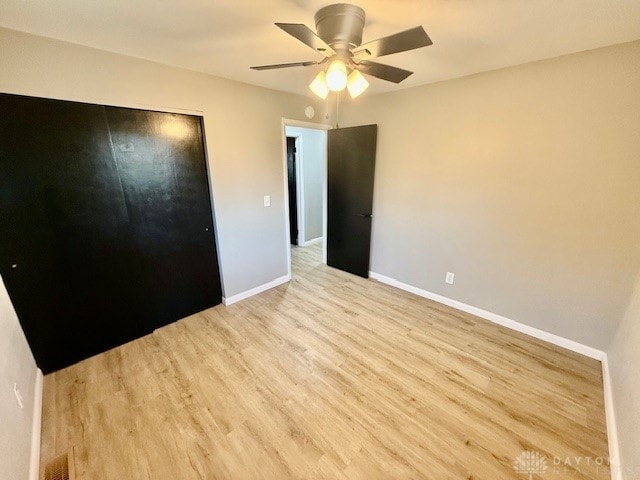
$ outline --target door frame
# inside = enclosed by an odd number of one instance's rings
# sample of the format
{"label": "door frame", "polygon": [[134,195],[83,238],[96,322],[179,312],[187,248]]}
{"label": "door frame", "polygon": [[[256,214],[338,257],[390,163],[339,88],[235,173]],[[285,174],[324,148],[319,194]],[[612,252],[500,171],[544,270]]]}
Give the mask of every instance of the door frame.
{"label": "door frame", "polygon": [[[284,192],[284,198],[288,199],[289,192],[287,170],[287,140],[286,127],[298,127],[326,131],[332,129],[331,125],[319,123],[303,121],[282,117],[281,124],[282,159],[283,163],[282,176]],[[323,221],[322,262],[326,265],[326,254],[327,206],[327,155],[326,132],[325,134],[325,142],[323,150],[323,200],[322,209]],[[285,245],[287,260],[287,266],[288,276],[291,277],[291,255],[290,232],[289,207],[288,201],[285,201],[283,210],[284,220]],[[301,204],[299,195],[301,190],[298,184],[298,214],[300,213]],[[300,173],[301,162],[297,161],[296,175]],[[301,229],[300,216],[298,215],[298,228]],[[296,148],[298,148],[298,141],[296,141]],[[299,244],[301,236],[299,232]]]}

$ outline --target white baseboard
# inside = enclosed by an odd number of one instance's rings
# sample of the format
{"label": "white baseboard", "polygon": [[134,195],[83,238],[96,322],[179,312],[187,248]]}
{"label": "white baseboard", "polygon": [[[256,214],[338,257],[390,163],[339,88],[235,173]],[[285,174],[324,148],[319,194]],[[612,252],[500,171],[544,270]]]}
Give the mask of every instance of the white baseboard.
{"label": "white baseboard", "polygon": [[287,273],[287,275],[277,278],[272,281],[238,294],[232,296],[228,298],[222,297],[223,304],[227,306],[245,299],[263,292],[270,289],[278,286],[291,280],[291,275]]}
{"label": "white baseboard", "polygon": [[322,243],[323,239],[323,237],[319,237],[303,242],[302,246],[304,246],[304,247],[320,243]]}
{"label": "white baseboard", "polygon": [[603,374],[603,387],[610,463],[612,480],[622,480],[623,478],[620,466],[620,459],[616,420],[613,403],[613,394],[607,356],[606,352],[597,349],[521,323],[494,313],[404,283],[389,277],[370,271],[369,274],[370,278],[400,289],[477,316],[492,322],[550,343],[601,361]]}
{"label": "white baseboard", "polygon": [[521,323],[503,316],[421,289],[380,274],[370,271],[369,274],[370,278],[400,289],[474,315],[500,325],[575,352],[601,361],[602,366],[604,398],[611,473],[612,480],[623,480],[621,468],[617,430],[613,401],[613,394],[607,356],[606,352],[597,349]]}
{"label": "white baseboard", "polygon": [[31,446],[30,461],[29,480],[38,480],[40,472],[40,454],[41,434],[42,412],[43,388],[43,372],[38,368],[37,370],[34,391],[34,399],[32,421]]}
{"label": "white baseboard", "polygon": [[602,363],[602,367],[605,411],[607,430],[611,476],[612,480],[623,480],[618,439],[618,432],[613,400],[613,395],[610,372],[608,362],[608,357],[605,353]]}
{"label": "white baseboard", "polygon": [[420,296],[452,307],[477,316],[492,322],[564,348],[601,361],[606,356],[605,352],[560,336],[532,327],[500,315],[466,304],[462,302],[409,285],[389,277],[370,271],[369,274],[370,278]]}

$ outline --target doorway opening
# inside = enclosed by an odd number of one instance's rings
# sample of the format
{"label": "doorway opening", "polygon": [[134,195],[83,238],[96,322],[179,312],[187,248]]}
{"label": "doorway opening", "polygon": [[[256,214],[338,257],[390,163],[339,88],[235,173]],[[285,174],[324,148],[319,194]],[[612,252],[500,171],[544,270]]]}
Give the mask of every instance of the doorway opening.
{"label": "doorway opening", "polygon": [[293,264],[294,270],[313,266],[326,262],[327,176],[327,130],[332,127],[326,125],[287,119],[283,119],[283,152],[285,172],[284,184],[285,190],[285,206],[288,270],[291,275]]}
{"label": "doorway opening", "polygon": [[[299,162],[297,158],[299,149],[295,147],[299,142],[299,137],[286,136],[287,148],[287,173],[288,191],[290,238],[290,245],[299,246],[299,233],[298,218],[300,215],[297,198],[298,194],[298,168]],[[304,239],[302,243],[304,244]]]}

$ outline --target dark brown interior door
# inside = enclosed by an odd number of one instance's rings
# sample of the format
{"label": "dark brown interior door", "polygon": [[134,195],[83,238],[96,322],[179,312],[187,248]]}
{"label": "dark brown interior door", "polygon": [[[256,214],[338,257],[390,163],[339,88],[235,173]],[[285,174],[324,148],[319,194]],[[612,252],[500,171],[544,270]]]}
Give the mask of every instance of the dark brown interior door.
{"label": "dark brown interior door", "polygon": [[297,154],[295,144],[297,140],[293,137],[287,137],[287,166],[288,188],[289,215],[290,225],[290,243],[293,245],[298,245],[298,237],[299,233],[298,229],[297,206],[297,190],[296,167]]}
{"label": "dark brown interior door", "polygon": [[377,124],[328,130],[328,172],[327,263],[331,266],[367,278],[369,269],[371,229],[377,132]]}

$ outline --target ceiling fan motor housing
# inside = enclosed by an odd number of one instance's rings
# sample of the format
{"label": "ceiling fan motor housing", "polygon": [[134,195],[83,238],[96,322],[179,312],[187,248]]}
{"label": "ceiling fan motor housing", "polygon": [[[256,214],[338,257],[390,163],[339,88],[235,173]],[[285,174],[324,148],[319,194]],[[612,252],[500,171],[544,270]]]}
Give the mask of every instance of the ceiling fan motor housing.
{"label": "ceiling fan motor housing", "polygon": [[362,37],[365,20],[365,13],[363,9],[355,5],[344,3],[340,3],[327,6],[319,10],[315,15],[315,22],[318,36],[328,44],[335,50],[347,50],[359,46],[362,42]]}

